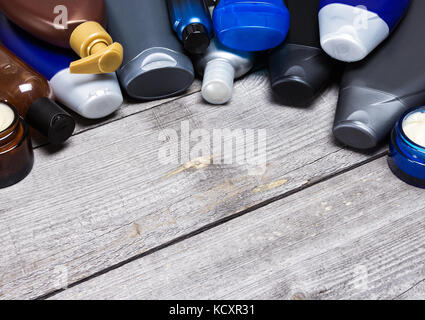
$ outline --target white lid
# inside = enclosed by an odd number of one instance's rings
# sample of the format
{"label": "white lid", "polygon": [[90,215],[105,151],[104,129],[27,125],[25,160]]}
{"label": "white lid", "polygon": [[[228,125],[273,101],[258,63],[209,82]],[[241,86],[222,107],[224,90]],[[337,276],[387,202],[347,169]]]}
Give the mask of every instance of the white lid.
{"label": "white lid", "polygon": [[97,75],[89,74],[71,74],[69,69],[64,69],[55,75],[50,81],[54,94],[57,100],[75,112],[86,118],[93,119],[97,119],[105,117],[113,113],[120,107],[123,102],[123,98],[119,84],[115,73]]}
{"label": "white lid", "polygon": [[218,105],[227,103],[232,97],[235,72],[234,68],[231,63],[225,60],[221,59],[214,59],[207,63],[204,74],[202,90],[202,95],[205,100],[210,103]]}
{"label": "white lid", "polygon": [[362,60],[370,53],[384,40],[389,36],[389,28],[385,21],[380,18],[377,14],[369,11],[365,7],[357,6],[357,7],[336,3],[325,6],[319,11],[319,18],[321,41],[321,45],[324,51],[333,58],[339,60],[346,62],[353,62]]}

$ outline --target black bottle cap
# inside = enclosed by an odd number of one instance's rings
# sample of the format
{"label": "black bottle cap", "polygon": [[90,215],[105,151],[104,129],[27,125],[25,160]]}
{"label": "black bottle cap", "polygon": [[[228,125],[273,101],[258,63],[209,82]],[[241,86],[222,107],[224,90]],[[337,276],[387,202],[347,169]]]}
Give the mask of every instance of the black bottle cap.
{"label": "black bottle cap", "polygon": [[210,40],[207,29],[203,25],[198,23],[194,23],[187,26],[184,30],[182,36],[182,40],[185,48],[189,53],[194,54],[204,54],[209,46]]}
{"label": "black bottle cap", "polygon": [[26,115],[26,121],[35,129],[47,138],[50,143],[55,144],[60,144],[66,141],[73,134],[75,127],[75,122],[73,118],[57,104],[48,98],[40,98],[32,103]]}
{"label": "black bottle cap", "polygon": [[332,60],[319,48],[289,43],[285,44],[275,49],[269,56],[269,66],[272,88],[279,101],[286,105],[301,106],[306,106],[312,102],[319,94],[324,86],[328,84],[332,78],[333,66]]}

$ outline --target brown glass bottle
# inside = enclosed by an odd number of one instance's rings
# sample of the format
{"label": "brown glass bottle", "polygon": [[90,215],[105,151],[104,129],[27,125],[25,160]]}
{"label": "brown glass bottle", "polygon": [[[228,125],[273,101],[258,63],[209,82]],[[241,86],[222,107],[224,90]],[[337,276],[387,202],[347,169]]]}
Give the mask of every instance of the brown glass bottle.
{"label": "brown glass bottle", "polygon": [[[5,126],[0,128],[0,188],[4,188],[12,185],[24,179],[32,170],[34,159],[33,151],[27,125],[24,120],[20,117],[16,109],[11,105],[5,102],[0,101],[0,107],[2,110],[13,114],[13,116],[7,121]],[[1,112],[0,117],[2,117]]]}
{"label": "brown glass bottle", "polygon": [[[54,45],[60,46],[66,48],[70,47],[69,43],[72,32],[82,23],[89,21],[95,21],[105,26],[105,5],[104,0],[8,0],[0,0],[0,10],[12,21],[23,29],[35,36]],[[55,23],[58,17],[63,14],[66,20],[60,20]]]}
{"label": "brown glass bottle", "polygon": [[59,144],[67,140],[73,133],[75,126],[75,122],[73,118],[51,99],[52,95],[52,91],[46,79],[30,67],[2,45],[0,45],[0,100],[4,100],[17,108],[19,115],[23,117],[29,125],[46,137],[50,143]]}

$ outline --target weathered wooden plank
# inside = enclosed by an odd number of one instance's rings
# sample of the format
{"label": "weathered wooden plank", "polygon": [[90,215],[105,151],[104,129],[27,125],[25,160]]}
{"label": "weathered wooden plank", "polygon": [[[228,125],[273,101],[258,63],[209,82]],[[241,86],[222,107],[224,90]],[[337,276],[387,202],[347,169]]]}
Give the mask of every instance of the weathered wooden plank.
{"label": "weathered wooden plank", "polygon": [[[0,298],[34,298],[57,289],[64,278],[72,283],[142,253],[275,197],[297,189],[340,170],[344,170],[371,157],[345,150],[332,142],[331,127],[337,93],[336,88],[330,89],[309,108],[303,109],[282,107],[271,100],[267,76],[260,71],[237,83],[232,103],[222,107],[214,107],[203,103],[200,95],[192,95],[77,135],[69,143],[68,147],[61,150],[44,147],[36,150],[37,161],[33,173],[22,183],[0,192]],[[262,174],[255,176],[249,174],[256,166],[233,164],[229,165],[217,164],[205,165],[206,159],[186,162],[182,165],[173,164],[163,165],[158,160],[158,152],[165,144],[158,139],[159,134],[169,128],[179,131],[183,121],[188,121],[192,129],[203,128],[209,132],[220,128],[267,129],[267,170]]]}
{"label": "weathered wooden plank", "polygon": [[385,158],[380,159],[319,184],[174,245],[132,262],[126,265],[64,291],[52,298],[59,299],[121,299],[125,298],[148,299],[307,299],[376,299],[393,298],[425,278],[424,262],[425,258],[425,221],[424,217],[425,203],[422,190],[408,186],[393,176],[387,167]]}

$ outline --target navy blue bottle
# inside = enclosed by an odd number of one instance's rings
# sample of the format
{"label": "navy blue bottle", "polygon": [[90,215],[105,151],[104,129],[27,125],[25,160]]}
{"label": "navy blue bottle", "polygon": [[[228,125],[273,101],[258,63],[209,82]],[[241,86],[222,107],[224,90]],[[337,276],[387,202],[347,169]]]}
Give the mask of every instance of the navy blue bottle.
{"label": "navy blue bottle", "polygon": [[178,37],[182,42],[185,48],[189,53],[196,54],[203,54],[208,48],[213,31],[211,16],[207,7],[203,0],[168,0],[168,8],[172,26]]}

